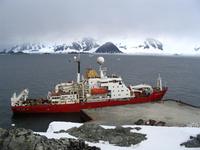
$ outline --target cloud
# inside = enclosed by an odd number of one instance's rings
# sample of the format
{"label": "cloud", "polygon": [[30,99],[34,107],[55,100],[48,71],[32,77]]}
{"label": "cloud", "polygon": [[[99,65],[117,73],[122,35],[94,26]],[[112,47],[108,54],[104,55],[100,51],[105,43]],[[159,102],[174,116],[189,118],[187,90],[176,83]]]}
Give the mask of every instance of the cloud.
{"label": "cloud", "polygon": [[170,0],[166,1],[154,0],[66,0],[0,0],[0,45],[3,45],[20,42],[35,41],[59,41],[87,36],[91,36],[99,39],[107,38],[142,37],[171,37],[179,39],[182,38],[190,38],[199,39],[200,35],[200,30],[199,26],[200,22],[199,18],[200,12],[199,8],[200,4],[199,0]]}

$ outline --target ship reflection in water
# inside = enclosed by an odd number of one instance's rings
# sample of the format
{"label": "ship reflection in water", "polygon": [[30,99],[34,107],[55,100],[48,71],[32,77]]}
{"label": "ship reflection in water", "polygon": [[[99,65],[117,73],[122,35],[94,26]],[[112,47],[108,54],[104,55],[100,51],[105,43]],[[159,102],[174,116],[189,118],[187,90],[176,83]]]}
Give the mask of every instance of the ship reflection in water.
{"label": "ship reflection in water", "polygon": [[62,121],[73,122],[82,123],[90,120],[90,118],[82,112],[79,112],[75,113],[61,113],[43,114],[13,114],[12,119],[12,124],[16,126],[15,127],[27,128],[32,130],[35,131],[46,131],[48,127],[49,123],[53,122],[54,121]]}

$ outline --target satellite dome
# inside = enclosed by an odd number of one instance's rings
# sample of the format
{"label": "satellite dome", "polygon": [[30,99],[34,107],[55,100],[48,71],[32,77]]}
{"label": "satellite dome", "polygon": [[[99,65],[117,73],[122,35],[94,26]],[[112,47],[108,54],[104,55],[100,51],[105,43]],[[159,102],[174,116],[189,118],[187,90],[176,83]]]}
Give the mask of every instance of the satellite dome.
{"label": "satellite dome", "polygon": [[104,63],[104,58],[102,57],[98,57],[97,59],[97,63],[101,65]]}
{"label": "satellite dome", "polygon": [[77,62],[80,60],[80,57],[76,56],[74,56],[74,61]]}

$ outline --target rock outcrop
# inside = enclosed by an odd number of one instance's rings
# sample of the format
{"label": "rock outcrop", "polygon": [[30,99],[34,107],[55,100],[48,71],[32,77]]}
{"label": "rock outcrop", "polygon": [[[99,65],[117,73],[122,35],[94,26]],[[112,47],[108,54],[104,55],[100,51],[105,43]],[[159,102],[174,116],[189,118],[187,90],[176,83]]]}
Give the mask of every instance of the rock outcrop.
{"label": "rock outcrop", "polygon": [[98,53],[122,53],[117,47],[117,46],[110,42],[106,42],[106,43],[99,47],[95,52]]}
{"label": "rock outcrop", "polygon": [[[91,142],[107,141],[111,144],[113,144],[119,146],[129,146],[137,144],[141,142],[142,141],[147,139],[145,134],[143,134],[131,132],[129,131],[134,128],[124,128],[120,126],[115,127],[117,128],[111,129],[105,129],[102,127],[98,125],[94,124],[84,124],[78,128],[76,127],[70,129],[65,132],[67,132],[71,135],[72,135],[80,139],[82,139]],[[137,129],[136,129],[134,130],[139,130]]]}
{"label": "rock outcrop", "polygon": [[8,130],[0,128],[0,150],[58,150],[56,149],[63,150],[99,150],[99,148],[95,147],[91,147],[84,143],[86,142],[79,140],[65,138],[57,139],[48,139],[47,137],[39,135],[33,133],[33,131],[21,128],[16,128]]}
{"label": "rock outcrop", "polygon": [[190,140],[188,140],[188,141],[181,144],[179,145],[183,146],[183,145],[188,148],[195,148],[200,147],[200,135],[199,133],[196,137],[190,136]]}
{"label": "rock outcrop", "polygon": [[199,51],[200,49],[200,47],[195,47],[194,49],[195,51]]}

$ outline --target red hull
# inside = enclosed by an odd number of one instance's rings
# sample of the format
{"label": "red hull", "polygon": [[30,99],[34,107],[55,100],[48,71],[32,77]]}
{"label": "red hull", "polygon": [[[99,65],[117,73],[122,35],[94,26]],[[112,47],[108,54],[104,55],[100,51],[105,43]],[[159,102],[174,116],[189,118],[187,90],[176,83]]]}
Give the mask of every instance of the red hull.
{"label": "red hull", "polygon": [[164,88],[163,91],[154,91],[151,95],[147,97],[143,97],[133,98],[129,100],[110,100],[98,102],[88,102],[84,103],[68,104],[52,105],[48,104],[44,105],[24,106],[16,106],[12,107],[12,111],[15,113],[55,113],[74,112],[79,112],[83,109],[89,109],[101,107],[112,106],[122,105],[131,104],[142,103],[156,101],[161,100],[165,94],[167,90],[167,88]]}

